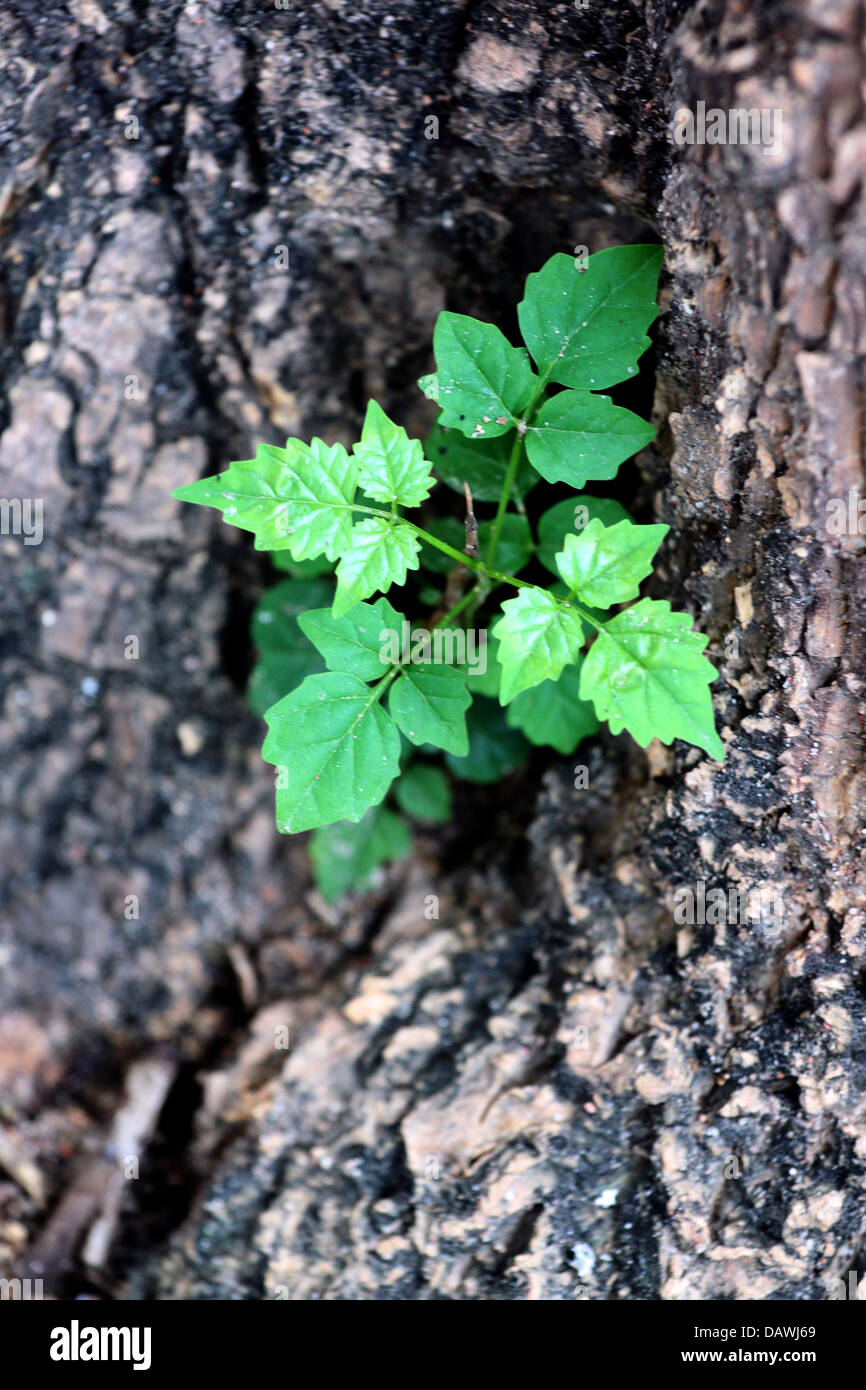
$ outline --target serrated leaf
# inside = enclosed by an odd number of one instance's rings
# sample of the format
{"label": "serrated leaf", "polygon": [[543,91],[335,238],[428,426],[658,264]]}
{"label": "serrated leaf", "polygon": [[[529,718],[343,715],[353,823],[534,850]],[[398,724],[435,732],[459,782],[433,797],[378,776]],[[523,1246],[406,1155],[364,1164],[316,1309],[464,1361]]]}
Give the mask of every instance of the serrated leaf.
{"label": "serrated leaf", "polygon": [[603,390],[636,374],[638,359],[651,344],[646,331],[658,315],[657,283],[663,257],[661,246],[638,245],[609,248],[590,256],[584,271],[578,270],[572,257],[556,253],[539,271],[527,277],[525,299],[517,306],[521,333],[543,378],[563,385],[586,390]]}
{"label": "serrated leaf", "polygon": [[582,391],[564,391],[548,399],[542,406],[525,436],[528,456],[534,468],[549,482],[563,482],[579,490],[591,479],[612,479],[620,464],[656,437],[654,428],[634,413],[612,403],[609,397]]}
{"label": "serrated leaf", "polygon": [[396,724],[415,745],[429,744],[461,756],[468,750],[465,713],[471,702],[463,672],[455,667],[433,662],[411,662],[403,666],[402,673],[391,686],[389,702],[390,713]]}
{"label": "serrated leaf", "polygon": [[502,705],[508,704],[517,694],[548,679],[556,679],[565,665],[576,660],[584,641],[583,627],[576,611],[557,603],[549,593],[537,589],[523,588],[515,599],[507,600],[502,604],[503,616],[494,630],[499,642],[498,657],[503,671],[499,698]]}
{"label": "serrated leaf", "polygon": [[327,901],[333,903],[350,891],[360,891],[368,887],[375,871],[380,865],[402,859],[411,851],[411,832],[401,818],[386,807],[379,805],[370,809],[356,825],[346,821],[315,829],[310,839],[309,848],[317,887]]}
{"label": "serrated leaf", "polygon": [[[436,424],[425,443],[425,452],[437,475],[449,487],[463,495],[465,482],[470,488],[474,501],[499,501],[514,440],[513,432],[493,438],[467,439],[461,431]],[[523,501],[532,487],[540,480],[523,453],[515,478],[512,495],[517,501]]]}
{"label": "serrated leaf", "polygon": [[251,638],[259,654],[247,688],[248,703],[255,712],[263,715],[266,710],[302,682],[306,676],[322,670],[323,664],[320,656],[298,627],[297,617],[309,607],[329,600],[333,586],[322,580],[296,580],[286,579],[267,590],[256,606],[251,625]]}
{"label": "serrated leaf", "polygon": [[269,729],[262,751],[263,758],[278,768],[276,796],[277,827],[280,831],[293,833],[344,819],[357,822],[368,808],[382,800],[399,768],[400,739],[396,727],[379,703],[375,688],[348,674],[329,672],[308,677],[301,686],[268,710],[265,716]]}
{"label": "serrated leaf", "polygon": [[343,551],[336,572],[338,582],[333,607],[335,617],[340,617],[358,601],[380,591],[385,591],[393,584],[403,585],[407,571],[419,569],[418,553],[419,543],[413,531],[407,526],[389,518],[370,518],[355,525]]}
{"label": "serrated leaf", "polygon": [[592,497],[586,494],[580,494],[557,503],[542,515],[538,523],[538,541],[537,558],[550,572],[559,577],[555,559],[556,553],[562,550],[565,536],[579,533],[591,519],[598,518],[605,526],[611,526],[622,520],[630,520],[628,512],[614,499]]}
{"label": "serrated leaf", "polygon": [[458,428],[466,435],[474,438],[499,436],[515,426],[521,411],[530,401],[537,383],[525,349],[512,347],[497,327],[468,317],[446,311],[439,314],[434,332],[434,350],[437,366],[437,399],[442,409],[441,424]]}
{"label": "serrated leaf", "polygon": [[451,817],[451,793],[448,780],[441,768],[416,762],[400,776],[394,786],[395,799],[404,813],[419,821],[433,823],[446,823]]}
{"label": "serrated leaf", "polygon": [[410,440],[404,428],[393,423],[377,403],[371,399],[368,405],[360,442],[354,445],[353,454],[360,464],[359,483],[369,497],[380,502],[393,502],[406,507],[419,506],[428,496],[435,482],[425,458],[422,444],[417,440]]}
{"label": "serrated leaf", "polygon": [[317,438],[309,445],[291,438],[284,449],[261,444],[255,459],[232,463],[226,472],[174,490],[174,498],[220,509],[226,523],[254,532],[257,550],[289,550],[296,561],[312,558],[324,553],[330,561],[336,560],[351,535],[352,507],[359,466],[339,443],[330,447]]}
{"label": "serrated leaf", "polygon": [[394,632],[400,636],[404,619],[383,596],[373,604],[358,602],[343,616],[336,619],[330,607],[306,611],[299,616],[298,623],[303,633],[323,657],[330,670],[347,672],[364,680],[374,680],[385,675],[391,664],[390,659],[381,653],[388,640],[380,636],[384,632]]}
{"label": "serrated leaf", "polygon": [[637,596],[641,582],[652,570],[653,557],[669,529],[665,524],[639,525],[625,519],[609,527],[594,518],[580,534],[566,535],[563,549],[556,558],[560,574],[582,602],[604,609]]}
{"label": "serrated leaf", "polygon": [[509,728],[506,722],[505,713],[499,706],[489,699],[480,698],[475,700],[467,716],[467,726],[469,737],[469,753],[462,759],[446,753],[446,764],[456,777],[469,781],[484,784],[494,783],[515,770],[526,758],[529,748],[519,731]]}
{"label": "serrated leaf", "polygon": [[597,732],[599,725],[592,704],[579,698],[581,658],[577,663],[566,665],[557,681],[548,680],[519,694],[508,706],[506,716],[509,726],[520,730],[533,744],[552,747],[565,756],[572,753],[583,739]]}
{"label": "serrated leaf", "polygon": [[671,612],[669,602],[644,599],[608,622],[590,649],[583,664],[580,689],[581,698],[592,700],[598,717],[607,719],[614,734],[626,728],[643,748],[655,737],[669,745],[676,737],[699,746],[721,761],[725,751],[715,729],[709,683],[716,679],[716,670],[702,654],[708,638],[692,629],[690,616]]}

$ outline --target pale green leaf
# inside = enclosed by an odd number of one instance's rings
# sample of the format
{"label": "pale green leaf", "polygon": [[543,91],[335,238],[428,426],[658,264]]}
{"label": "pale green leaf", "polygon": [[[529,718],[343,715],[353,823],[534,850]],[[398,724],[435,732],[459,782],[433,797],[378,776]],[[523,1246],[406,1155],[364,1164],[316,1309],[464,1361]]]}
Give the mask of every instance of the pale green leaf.
{"label": "pale green leaf", "polygon": [[652,570],[653,557],[669,529],[665,524],[637,525],[626,519],[608,527],[597,519],[592,519],[579,535],[570,534],[565,537],[563,550],[555,556],[560,574],[582,602],[604,609],[637,596],[641,582]]}
{"label": "pale green leaf", "polygon": [[552,574],[559,576],[554,555],[562,550],[565,536],[579,533],[590,520],[597,517],[605,526],[610,526],[621,520],[630,520],[628,512],[614,499],[592,497],[586,494],[579,494],[555,504],[542,515],[538,523],[538,559]]}
{"label": "pale green leaf", "polygon": [[366,810],[382,800],[399,768],[400,738],[393,722],[379,704],[376,689],[345,673],[326,672],[308,677],[301,686],[268,710],[265,716],[269,729],[262,751],[263,758],[276,766],[276,814],[278,830],[292,833],[341,820],[359,821]]}
{"label": "pale green leaf", "polygon": [[419,543],[412,529],[397,520],[384,517],[367,519],[353,526],[336,570],[338,584],[333,606],[334,617],[341,617],[359,600],[366,598],[379,591],[387,591],[392,584],[403,585],[408,571],[419,569],[418,553]]}
{"label": "pale green leaf", "polygon": [[424,374],[418,381],[418,386],[426,397],[435,403],[439,402],[439,388],[438,377],[436,373]]}
{"label": "pale green leaf", "polygon": [[466,435],[475,438],[501,435],[514,427],[521,412],[530,401],[537,383],[525,350],[512,347],[498,328],[470,317],[445,311],[439,315],[434,332],[434,350],[437,364],[438,402],[442,408],[441,424],[458,428]]}
{"label": "pale green leaf", "polygon": [[599,725],[591,703],[581,700],[579,696],[581,657],[577,663],[565,665],[557,681],[548,680],[517,695],[507,708],[506,718],[510,727],[518,728],[533,744],[552,747],[565,756],[572,753],[583,739],[597,732]]}
{"label": "pale green leaf", "polygon": [[376,870],[383,864],[404,858],[411,850],[411,833],[401,818],[386,807],[379,805],[370,809],[357,824],[345,821],[316,829],[310,837],[309,848],[317,887],[327,901],[333,903],[350,891],[360,891],[369,887]]}
{"label": "pale green leaf", "polygon": [[494,629],[499,642],[498,658],[503,672],[499,696],[501,705],[506,705],[519,693],[548,679],[556,679],[565,665],[576,660],[584,641],[583,626],[574,609],[559,604],[548,592],[524,587],[514,599],[506,600],[502,605],[503,616]]}
{"label": "pale green leaf", "polygon": [[173,495],[181,500],[217,507],[227,523],[254,532],[257,550],[289,550],[296,561],[324,555],[335,561],[349,540],[358,465],[340,444],[329,447],[317,438],[309,445],[291,438],[284,449],[260,444],[256,459],[232,463],[226,472],[177,489]]}
{"label": "pale green leaf", "polygon": [[417,507],[428,497],[435,481],[429,470],[421,441],[409,439],[404,428],[395,425],[377,403],[371,399],[368,405],[360,442],[354,445],[353,454],[360,464],[359,484],[370,498],[380,502],[393,502],[406,507]]}
{"label": "pale green leaf", "polygon": [[651,343],[645,332],[657,316],[657,283],[663,257],[661,246],[635,245],[610,248],[591,255],[583,272],[577,268],[573,258],[561,253],[555,255],[537,272],[527,277],[525,297],[517,308],[521,332],[543,379],[579,389],[601,390],[637,374],[637,361]]}
{"label": "pale green leaf", "polygon": [[590,649],[582,666],[580,697],[592,700],[598,717],[607,719],[614,734],[626,728],[643,748],[655,737],[669,745],[676,737],[701,747],[721,762],[725,750],[715,730],[709,685],[716,677],[716,670],[702,654],[708,638],[692,629],[690,616],[671,611],[669,602],[644,599],[609,621]]}
{"label": "pale green leaf", "polygon": [[526,434],[527,453],[534,468],[549,482],[563,482],[579,490],[591,479],[612,479],[620,464],[652,440],[656,434],[654,428],[632,412],[614,405],[609,397],[581,391],[563,391],[545,402]]}

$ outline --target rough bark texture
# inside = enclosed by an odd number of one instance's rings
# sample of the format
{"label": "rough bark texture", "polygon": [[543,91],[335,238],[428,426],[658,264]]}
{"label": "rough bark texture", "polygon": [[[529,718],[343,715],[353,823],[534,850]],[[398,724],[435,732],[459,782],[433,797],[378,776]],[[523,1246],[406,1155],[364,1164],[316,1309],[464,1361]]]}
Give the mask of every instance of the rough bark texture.
{"label": "rough bark texture", "polygon": [[[4,537],[3,867],[0,999],[0,1260],[21,1270],[37,1259],[61,1295],[92,1286],[144,1298],[823,1298],[830,1278],[864,1267],[866,1146],[862,538],[827,534],[826,502],[862,485],[862,389],[866,334],[862,5],[852,0],[702,4],[322,3],[282,10],[245,0],[72,0],[60,8],[18,1],[0,14],[2,115],[0,492],[44,499],[44,543]],[[170,488],[288,432],[351,441],[369,395],[421,433],[430,415],[412,381],[428,364],[432,321],[444,304],[512,327],[522,278],[552,251],[658,237],[666,244],[666,281],[654,363],[658,444],[621,476],[629,504],[672,524],[656,589],[696,615],[721,672],[714,698],[728,759],[601,738],[588,754],[590,790],[574,790],[572,766],[541,756],[500,790],[466,793],[455,821],[373,894],[329,915],[311,896],[303,846],[277,838],[258,722],[244,708],[249,613],[268,572],[246,537],[170,500]],[[170,1086],[104,1258],[81,1265],[81,1244],[103,1207],[111,1125],[144,1061]],[[667,127],[675,106],[781,108],[784,138],[772,146],[673,146]],[[764,924],[675,926],[673,893],[699,883],[771,891],[784,908]],[[277,246],[289,247],[290,274],[274,270]],[[280,1026],[293,1034],[289,1054],[273,1047]],[[439,920],[424,919],[426,895],[439,896]]]}

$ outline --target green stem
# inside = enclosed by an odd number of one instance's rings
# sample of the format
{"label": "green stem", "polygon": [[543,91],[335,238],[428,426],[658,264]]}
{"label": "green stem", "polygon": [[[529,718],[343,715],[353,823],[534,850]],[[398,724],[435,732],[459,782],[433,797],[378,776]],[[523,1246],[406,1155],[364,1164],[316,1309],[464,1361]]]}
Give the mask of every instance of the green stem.
{"label": "green stem", "polygon": [[493,526],[487,553],[487,564],[492,566],[510,498],[522,454],[524,437],[518,428],[510,456]]}
{"label": "green stem", "polygon": [[449,622],[467,607],[468,607],[475,597],[475,588],[473,587],[440,619],[434,624],[432,631],[443,626]]}
{"label": "green stem", "polygon": [[541,379],[540,379],[522,417],[518,422],[517,430],[499,500],[487,554],[487,563],[492,566],[502,527],[524,447],[525,433],[535,415],[538,404],[545,391],[552,365]]}
{"label": "green stem", "polygon": [[[399,524],[406,526],[423,540],[478,574],[482,580],[489,579],[519,589],[531,589],[546,594],[550,591],[541,586],[493,569],[489,564],[469,556],[429,533],[403,517],[398,517]],[[604,624],[599,623],[580,603],[551,594],[552,598],[561,606],[573,608],[583,620],[597,631],[605,631]],[[356,507],[352,509],[383,517],[389,514],[370,507]],[[461,609],[477,591],[471,589],[456,606]]]}

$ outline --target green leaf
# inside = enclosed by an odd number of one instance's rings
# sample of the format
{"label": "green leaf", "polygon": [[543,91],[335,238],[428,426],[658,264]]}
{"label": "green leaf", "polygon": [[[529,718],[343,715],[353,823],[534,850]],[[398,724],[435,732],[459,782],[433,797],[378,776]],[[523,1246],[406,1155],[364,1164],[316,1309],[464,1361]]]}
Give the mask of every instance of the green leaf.
{"label": "green leaf", "polygon": [[252,641],[257,650],[263,651],[299,645],[307,645],[297,626],[296,619],[310,608],[328,602],[332,593],[332,585],[323,579],[283,579],[264,592],[254,611],[251,628]]}
{"label": "green leaf", "polygon": [[526,435],[527,454],[534,468],[549,482],[563,482],[579,489],[590,479],[612,479],[620,464],[652,440],[656,434],[654,428],[632,412],[614,405],[609,398],[581,391],[564,391],[548,399],[543,405]]}
{"label": "green leaf", "polygon": [[358,601],[378,591],[385,591],[394,583],[401,585],[405,582],[407,570],[419,568],[418,553],[420,544],[413,531],[398,521],[383,517],[364,520],[354,526],[344,548],[336,571],[338,583],[333,605],[334,617],[341,617]]}
{"label": "green leaf", "polygon": [[357,823],[368,807],[381,801],[399,768],[400,739],[396,727],[381,707],[376,689],[345,673],[328,672],[308,677],[299,688],[282,699],[265,714],[269,732],[263,744],[262,758],[278,767],[276,798],[277,829],[293,833],[344,819]]}
{"label": "green leaf", "polygon": [[298,578],[311,578],[333,573],[333,562],[328,560],[325,556],[299,561],[295,561],[288,551],[274,551],[270,557],[275,568]]}
{"label": "green leaf", "polygon": [[402,673],[391,687],[389,705],[391,715],[398,726],[415,745],[431,744],[460,756],[468,749],[465,712],[471,703],[463,672],[452,666],[430,662],[413,662],[404,665]]}
{"label": "green leaf", "polygon": [[256,713],[261,714],[304,680],[306,676],[322,670],[322,663],[318,653],[299,629],[297,617],[312,605],[329,601],[332,585],[322,580],[288,580],[280,582],[265,592],[254,611],[251,627],[251,638],[260,655],[250,678],[247,691],[248,702]]}
{"label": "green leaf", "polygon": [[455,776],[473,782],[485,784],[494,783],[515,770],[525,759],[529,750],[526,741],[518,731],[508,727],[503,710],[491,700],[480,698],[475,700],[467,716],[467,725],[469,737],[469,753],[462,759],[446,753],[446,764]]}
{"label": "green leaf", "polygon": [[378,679],[386,673],[391,663],[388,656],[382,656],[382,649],[388,638],[379,638],[382,631],[395,632],[399,638],[404,617],[395,611],[386,598],[380,597],[374,604],[358,603],[344,616],[335,619],[331,608],[314,609],[301,614],[298,619],[301,630],[324,658],[329,670],[343,671],[365,680]]}
{"label": "green leaf", "polygon": [[393,502],[406,507],[417,507],[427,498],[435,482],[430,472],[421,441],[409,439],[404,428],[395,425],[377,403],[371,399],[368,405],[360,442],[353,447],[353,454],[360,464],[359,483],[369,497],[380,502]]}
{"label": "green leaf", "polygon": [[[517,576],[530,559],[534,548],[530,527],[525,517],[515,513],[505,513],[494,559],[495,568],[502,572]],[[494,522],[488,521],[480,524],[478,529],[479,551],[481,558],[486,557]]]}
{"label": "green leaf", "polygon": [[[531,557],[533,546],[531,531],[526,518],[516,513],[505,513],[495,557],[495,568],[510,574],[518,574]],[[461,552],[467,540],[463,523],[452,517],[434,519],[425,524],[425,530]],[[427,543],[422,543],[422,561],[426,569],[445,574],[450,573],[458,562],[448,555]],[[492,521],[481,522],[478,528],[479,553],[481,558],[485,558],[493,525]]]}
{"label": "green leaf", "polygon": [[521,411],[530,401],[537,383],[525,349],[512,347],[498,328],[470,317],[445,311],[439,314],[434,332],[434,349],[438,370],[437,400],[442,408],[441,424],[454,426],[473,438],[498,436],[514,427]]}
{"label": "green leaf", "polygon": [[289,550],[296,561],[324,554],[335,561],[348,542],[351,530],[352,507],[359,466],[339,443],[330,448],[317,438],[309,445],[291,438],[284,449],[260,444],[255,460],[233,462],[226,472],[174,490],[173,496],[183,500],[220,509],[226,522],[254,533],[257,550]]}
{"label": "green leaf", "polygon": [[309,848],[317,887],[328,902],[335,902],[351,890],[360,891],[368,887],[377,868],[382,864],[404,858],[411,850],[411,834],[402,819],[386,807],[380,805],[370,809],[357,824],[342,820],[330,826],[317,828],[310,837]]}
{"label": "green leaf", "polygon": [[421,822],[446,823],[451,817],[451,793],[448,780],[441,768],[416,762],[404,772],[394,785],[394,796],[404,813]]}
{"label": "green leaf", "polygon": [[590,649],[582,668],[580,698],[592,700],[598,717],[607,719],[614,734],[626,728],[641,746],[646,747],[655,736],[668,745],[677,737],[702,748],[722,762],[725,750],[715,730],[709,683],[716,679],[716,670],[702,654],[708,638],[692,629],[689,615],[671,612],[669,602],[644,599],[609,621]]}
{"label": "green leaf", "polygon": [[607,608],[637,596],[641,582],[651,572],[653,557],[669,529],[665,524],[637,525],[626,519],[608,527],[594,518],[579,535],[566,535],[563,548],[556,557],[560,574],[582,602],[601,608]]}
{"label": "green leaf", "polygon": [[418,379],[418,386],[426,397],[433,402],[438,404],[439,400],[439,386],[438,377],[436,373],[424,375]]}
{"label": "green leaf", "polygon": [[485,649],[486,656],[485,671],[480,671],[477,667],[466,667],[467,683],[471,693],[495,698],[499,696],[502,674],[502,668],[498,658],[499,646],[498,638],[488,631]]}
{"label": "green leaf", "polygon": [[420,603],[426,606],[434,609],[438,607],[442,601],[444,596],[442,591],[430,585],[424,585],[419,589],[417,597]]}
{"label": "green leaf", "polygon": [[[428,437],[425,447],[426,454],[437,474],[447,486],[463,495],[466,481],[476,502],[490,501],[499,502],[514,439],[513,432],[493,438],[468,439],[459,431],[436,424]],[[512,496],[521,502],[539,479],[523,453],[516,475]]]}
{"label": "green leaf", "polygon": [[496,624],[495,633],[499,641],[498,657],[503,672],[499,698],[502,705],[506,705],[519,693],[548,679],[556,679],[565,665],[576,660],[584,641],[583,626],[574,609],[560,605],[548,592],[524,587],[516,597],[502,604],[503,618]]}
{"label": "green leaf", "polygon": [[566,665],[557,681],[548,680],[519,694],[507,708],[506,718],[510,727],[518,728],[533,744],[551,746],[564,755],[572,753],[584,738],[597,732],[599,724],[591,704],[579,698],[581,659],[577,663]]}
{"label": "green leaf", "polygon": [[566,535],[575,534],[582,530],[591,519],[598,518],[605,526],[610,526],[621,520],[630,520],[628,512],[614,499],[592,497],[586,494],[580,494],[557,503],[542,515],[538,523],[538,559],[553,575],[559,575],[555,559],[556,553],[562,550]]}
{"label": "green leaf", "polygon": [[252,671],[247,688],[247,701],[253,711],[262,716],[272,706],[301,683],[307,676],[321,671],[324,665],[319,655],[311,645],[305,642],[302,647],[295,650],[269,651],[262,653]]}
{"label": "green leaf", "polygon": [[[458,551],[462,551],[466,542],[466,536],[464,524],[453,517],[441,517],[425,522],[425,530],[448,544]],[[449,574],[458,562],[452,557],[426,542],[422,542],[421,549],[422,562],[425,569],[442,574]]]}
{"label": "green leaf", "polygon": [[556,253],[538,272],[527,276],[525,299],[517,306],[521,333],[543,378],[563,385],[586,390],[601,390],[636,374],[638,359],[651,344],[646,331],[659,313],[655,295],[664,252],[660,246],[638,245],[609,248],[590,256],[584,272],[578,270],[572,257]]}

